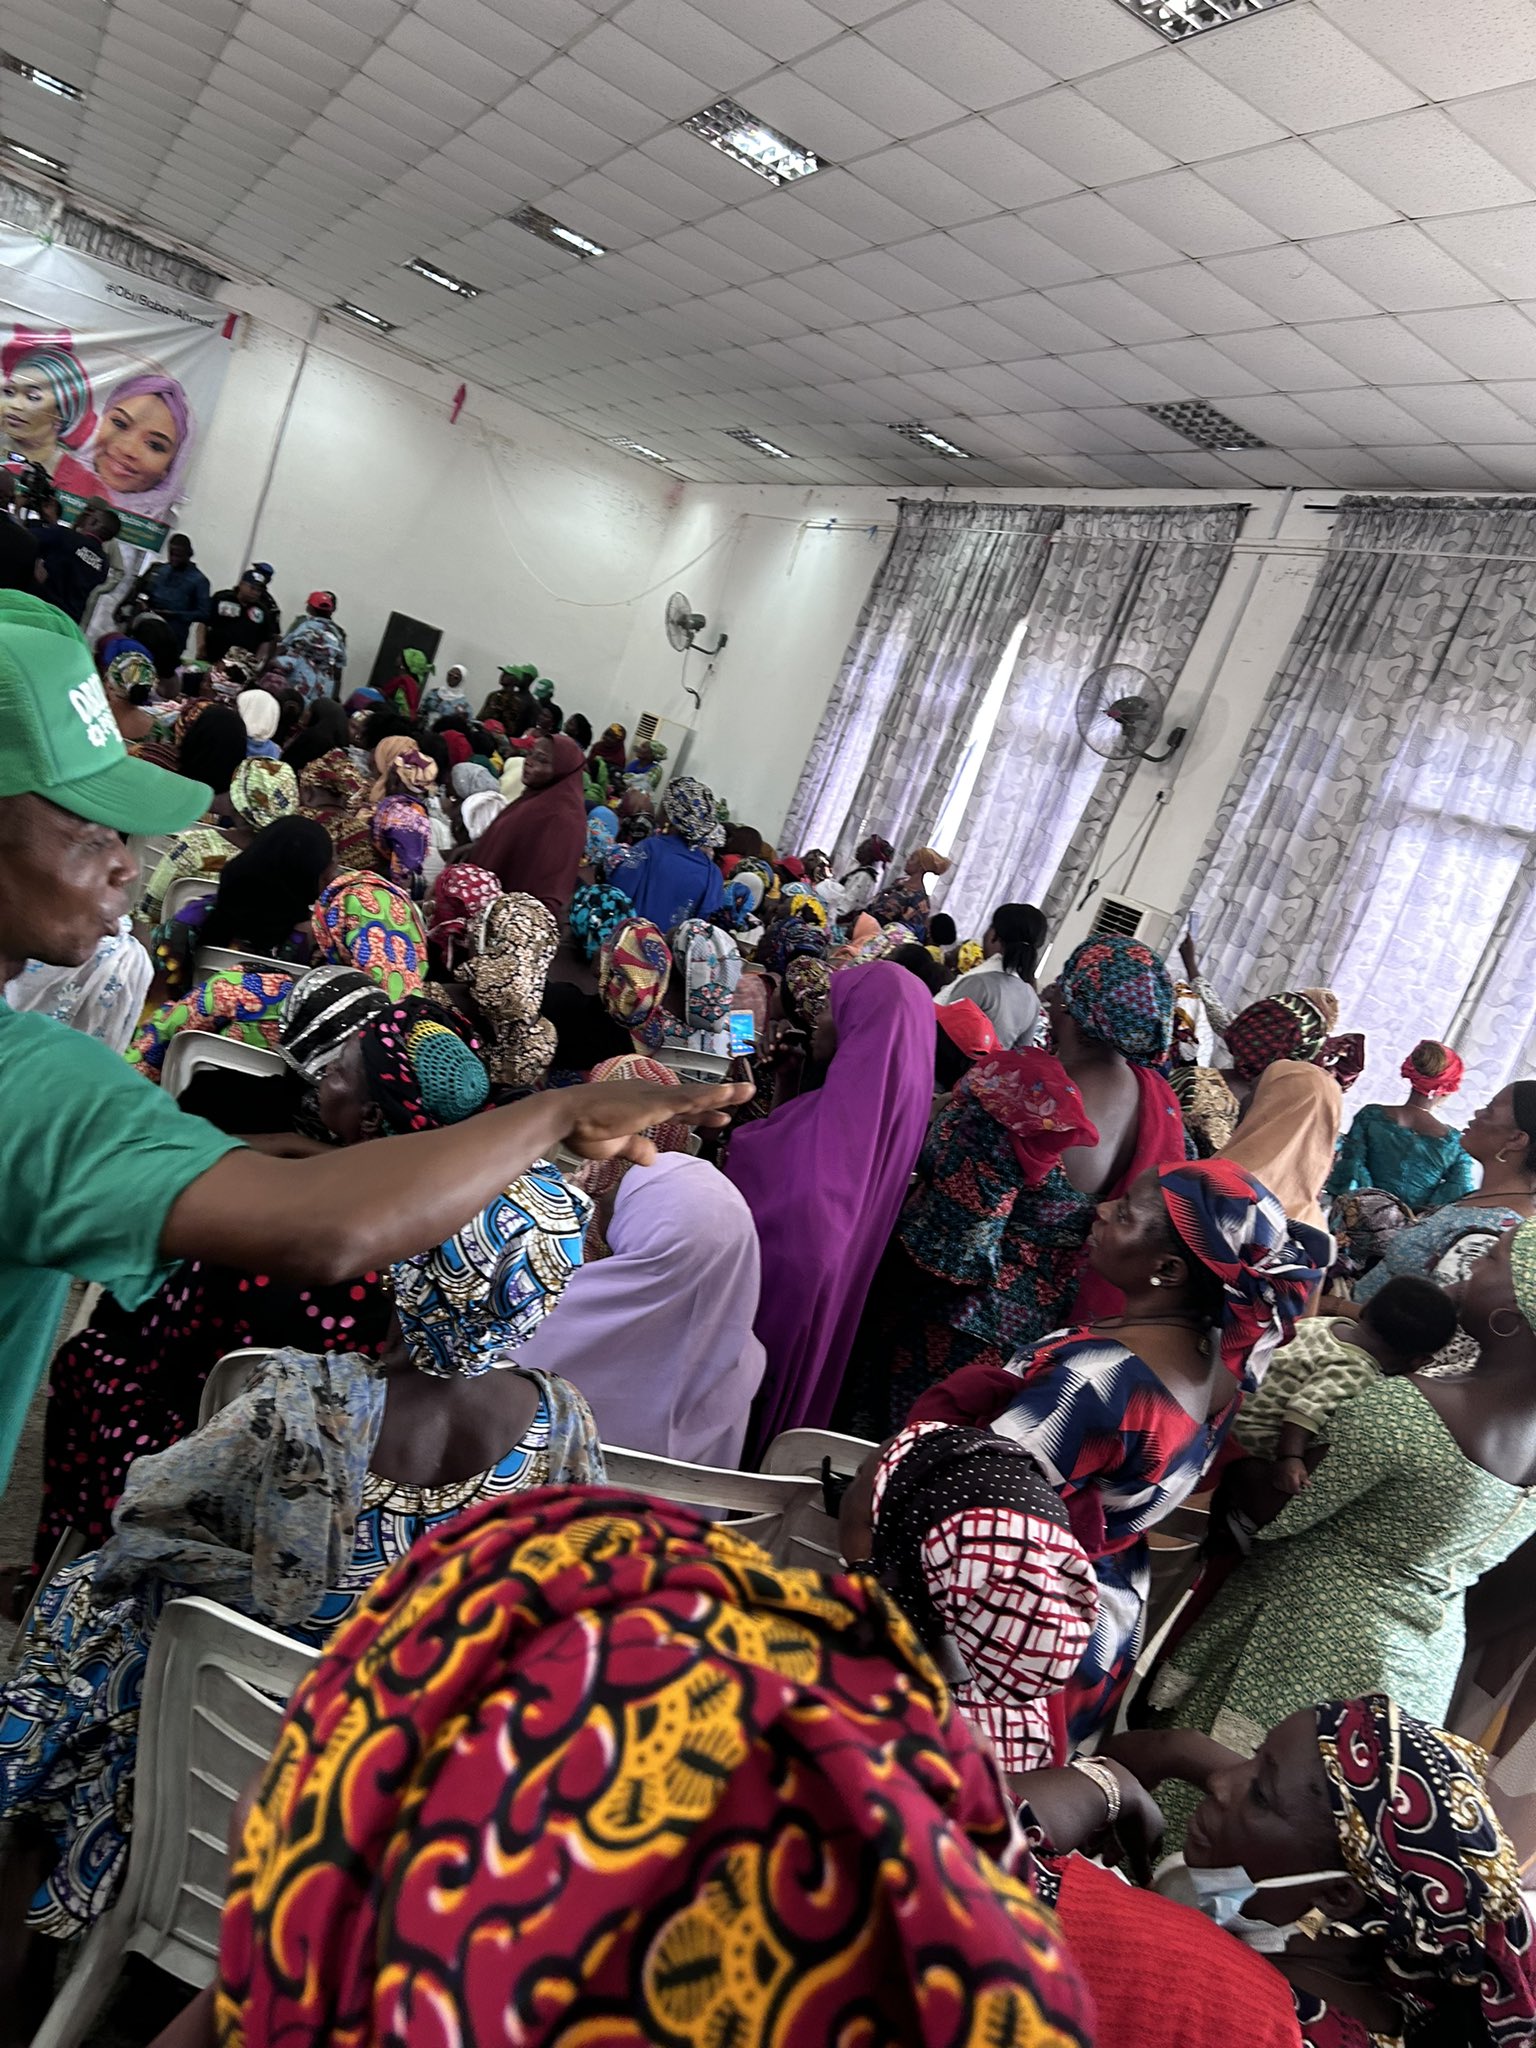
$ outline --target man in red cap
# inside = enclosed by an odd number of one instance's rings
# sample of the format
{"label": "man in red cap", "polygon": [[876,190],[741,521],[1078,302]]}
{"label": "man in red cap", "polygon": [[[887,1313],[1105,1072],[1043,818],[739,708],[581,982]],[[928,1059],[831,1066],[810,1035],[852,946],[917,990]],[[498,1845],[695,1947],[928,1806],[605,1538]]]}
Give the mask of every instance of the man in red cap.
{"label": "man in red cap", "polygon": [[[608,1083],[551,1090],[442,1128],[295,1160],[258,1153],[183,1110],[104,1045],[50,1018],[0,1004],[0,1491],[56,1332],[72,1275],[102,1283],[125,1308],[142,1304],[180,1261],[197,1257],[310,1284],[332,1282],[415,1255],[455,1234],[506,1185],[563,1142],[588,1157],[654,1157],[638,1134],[669,1117],[715,1125],[751,1088]],[[211,790],[127,754],[81,630],[38,596],[0,591],[0,988],[29,961],[78,967],[127,910],[139,871],[124,835],[177,832],[205,811]]]}
{"label": "man in red cap", "polygon": [[347,658],[347,635],[334,617],[337,602],[334,592],[319,589],[308,594],[305,615],[283,634],[266,674],[281,678],[281,688],[298,690],[307,700],[340,695],[340,684]]}

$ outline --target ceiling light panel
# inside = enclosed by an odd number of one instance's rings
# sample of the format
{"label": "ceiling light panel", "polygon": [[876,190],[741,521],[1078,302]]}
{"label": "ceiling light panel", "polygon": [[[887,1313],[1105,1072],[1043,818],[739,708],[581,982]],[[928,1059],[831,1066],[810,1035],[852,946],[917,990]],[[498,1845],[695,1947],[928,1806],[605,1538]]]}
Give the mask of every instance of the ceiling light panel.
{"label": "ceiling light panel", "polygon": [[1269,445],[1203,400],[1151,404],[1140,407],[1147,415],[1174,430],[1198,447],[1209,451],[1263,448]]}
{"label": "ceiling light panel", "polygon": [[40,68],[8,52],[0,52],[0,67],[26,80],[41,89],[55,96],[77,101],[84,97],[81,89],[67,80]]}
{"label": "ceiling light panel", "polygon": [[67,166],[60,160],[14,140],[0,139],[0,149],[18,162],[56,179],[63,180],[68,176]]}
{"label": "ceiling light panel", "polygon": [[1280,6],[1291,4],[1291,0],[1120,0],[1120,4],[1169,40],[1177,42],[1213,29],[1229,25]]}
{"label": "ceiling light panel", "polygon": [[974,459],[970,453],[920,423],[913,422],[894,425],[891,430],[930,452],[954,459],[967,460]]}
{"label": "ceiling light panel", "polygon": [[396,324],[354,303],[343,301],[336,303],[334,310],[377,331],[393,331]]}
{"label": "ceiling light panel", "polygon": [[825,158],[758,119],[736,101],[724,97],[680,125],[776,187],[796,181],[827,167]]}
{"label": "ceiling light panel", "polygon": [[430,282],[461,297],[472,299],[479,295],[479,288],[447,273],[422,259],[412,258],[403,267]]}
{"label": "ceiling light panel", "polygon": [[777,459],[793,459],[789,452],[751,431],[743,428],[725,430],[728,437],[766,456]]}
{"label": "ceiling light panel", "polygon": [[668,466],[672,462],[671,458],[638,441],[621,437],[614,437],[609,439],[609,445],[617,449],[657,465]]}
{"label": "ceiling light panel", "polygon": [[608,253],[605,247],[559,222],[551,216],[531,206],[524,206],[508,217],[511,223],[546,242],[575,254],[584,260],[602,257]]}

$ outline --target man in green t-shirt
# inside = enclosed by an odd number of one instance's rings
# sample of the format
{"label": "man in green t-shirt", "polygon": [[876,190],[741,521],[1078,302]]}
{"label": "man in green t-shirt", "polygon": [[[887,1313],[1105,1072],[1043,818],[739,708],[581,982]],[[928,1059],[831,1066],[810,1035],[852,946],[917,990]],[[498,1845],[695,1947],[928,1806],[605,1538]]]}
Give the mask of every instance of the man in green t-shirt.
{"label": "man in green t-shirt", "polygon": [[[198,1257],[309,1284],[328,1284],[418,1253],[461,1229],[498,1191],[562,1141],[587,1157],[650,1156],[642,1131],[670,1117],[713,1125],[749,1088],[613,1083],[550,1091],[441,1130],[373,1141],[361,1149],[286,1160],[251,1150],[187,1113],[104,1046],[52,1020],[0,1004],[0,1489],[5,1485],[22,1421],[45,1368],[72,1274],[101,1283],[128,1309],[144,1302],[179,1261]],[[122,835],[178,831],[208,807],[210,790],[127,755],[80,628],[34,595],[0,590],[0,986],[32,959],[59,966],[80,966],[128,908],[138,869]]]}

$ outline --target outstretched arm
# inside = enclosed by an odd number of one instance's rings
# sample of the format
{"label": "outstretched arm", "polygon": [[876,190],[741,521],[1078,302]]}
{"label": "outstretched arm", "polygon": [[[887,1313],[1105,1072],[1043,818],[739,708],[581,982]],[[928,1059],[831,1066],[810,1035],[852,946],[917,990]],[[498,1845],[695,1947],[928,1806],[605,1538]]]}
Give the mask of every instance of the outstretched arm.
{"label": "outstretched arm", "polygon": [[748,1085],[666,1087],[644,1082],[611,1082],[549,1091],[439,1130],[393,1137],[307,1159],[276,1158],[244,1149],[229,1153],[187,1186],[169,1210],[160,1246],[166,1259],[202,1258],[312,1284],[329,1284],[413,1255],[457,1232],[504,1187],[562,1141],[588,1158],[624,1155],[647,1163],[655,1154],[640,1132],[670,1118],[714,1127],[726,1122],[726,1111],[752,1094]]}

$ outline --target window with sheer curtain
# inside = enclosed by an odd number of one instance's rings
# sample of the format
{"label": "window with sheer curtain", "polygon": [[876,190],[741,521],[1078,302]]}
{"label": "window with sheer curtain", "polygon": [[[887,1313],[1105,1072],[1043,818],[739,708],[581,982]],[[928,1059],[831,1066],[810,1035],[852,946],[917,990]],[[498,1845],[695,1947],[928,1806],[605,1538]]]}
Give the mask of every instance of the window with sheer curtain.
{"label": "window with sheer curtain", "polygon": [[1469,1108],[1532,1066],[1536,1036],[1536,500],[1346,499],[1317,586],[1208,840],[1195,898],[1207,971],[1233,1004],[1288,986],[1333,985],[1341,999],[1343,1024],[1368,1034],[1368,1065],[1355,1099],[1395,1099],[1401,1059],[1423,1035],[1447,1038],[1468,1062],[1462,1103]]}

